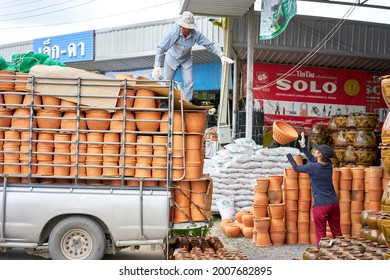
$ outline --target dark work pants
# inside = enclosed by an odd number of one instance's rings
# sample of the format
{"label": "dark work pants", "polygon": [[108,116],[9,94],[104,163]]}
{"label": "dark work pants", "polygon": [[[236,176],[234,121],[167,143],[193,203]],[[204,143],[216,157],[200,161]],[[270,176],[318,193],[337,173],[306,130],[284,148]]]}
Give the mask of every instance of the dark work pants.
{"label": "dark work pants", "polygon": [[337,236],[342,236],[341,228],[340,223],[340,213],[339,202],[332,204],[324,206],[313,206],[312,209],[315,227],[316,242],[317,246],[321,238],[326,236],[326,226],[328,221],[328,223],[334,239]]}

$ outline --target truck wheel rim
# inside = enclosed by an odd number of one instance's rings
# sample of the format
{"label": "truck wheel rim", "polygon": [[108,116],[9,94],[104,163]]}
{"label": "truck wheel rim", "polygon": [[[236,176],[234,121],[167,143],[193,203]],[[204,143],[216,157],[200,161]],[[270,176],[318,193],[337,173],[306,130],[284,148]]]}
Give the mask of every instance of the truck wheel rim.
{"label": "truck wheel rim", "polygon": [[79,229],[74,229],[67,232],[63,237],[61,241],[61,250],[64,255],[69,259],[84,259],[88,257],[92,250],[93,246],[92,239],[90,235],[86,231]]}

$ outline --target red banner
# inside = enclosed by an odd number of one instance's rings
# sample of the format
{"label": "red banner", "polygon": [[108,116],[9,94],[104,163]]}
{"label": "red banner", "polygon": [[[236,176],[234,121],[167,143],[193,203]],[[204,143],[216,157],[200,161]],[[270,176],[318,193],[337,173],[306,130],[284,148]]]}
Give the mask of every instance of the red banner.
{"label": "red banner", "polygon": [[265,115],[265,125],[271,125],[274,120],[278,119],[297,126],[311,126],[317,123],[328,124],[330,116],[353,113],[364,113],[368,112],[380,114],[380,121],[384,121],[381,116],[382,111],[387,112],[387,108],[381,95],[379,77],[382,75],[365,71],[355,70],[345,70],[325,68],[301,67],[295,70],[292,66],[273,64],[268,64],[256,63],[253,70],[254,76],[253,88],[254,104],[254,110],[263,110]]}

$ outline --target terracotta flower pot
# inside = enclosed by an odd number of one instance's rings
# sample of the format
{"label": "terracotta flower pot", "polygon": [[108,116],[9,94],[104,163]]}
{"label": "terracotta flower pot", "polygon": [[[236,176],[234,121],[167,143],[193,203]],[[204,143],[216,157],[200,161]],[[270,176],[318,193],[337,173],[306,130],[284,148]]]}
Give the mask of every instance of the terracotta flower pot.
{"label": "terracotta flower pot", "polygon": [[254,204],[253,206],[253,210],[254,218],[268,217],[268,204]]}
{"label": "terracotta flower pot", "polygon": [[61,119],[60,128],[65,132],[70,132],[72,133],[76,131],[77,127],[77,123],[79,122],[79,130],[85,131],[87,128],[85,117],[83,112],[80,112],[79,117],[78,119],[77,114],[78,113],[70,111],[66,111],[63,115],[63,118]]}
{"label": "terracotta flower pot", "polygon": [[135,92],[133,88],[127,87],[125,93],[125,89],[123,88],[120,89],[120,91],[116,105],[116,107],[118,110],[119,111],[124,107],[125,101],[126,103],[126,108],[132,108],[134,103],[134,98],[132,98],[135,94]]}
{"label": "terracotta flower pot", "polygon": [[291,126],[288,124],[277,120],[273,122],[273,139],[278,143],[282,145],[289,143],[298,139],[298,134],[296,130]]}
{"label": "terracotta flower pot", "polygon": [[63,99],[61,99],[60,102],[60,109],[58,109],[62,112],[76,112],[77,110],[77,103]]}
{"label": "terracotta flower pot", "polygon": [[283,218],[285,214],[285,204],[280,203],[278,204],[269,204],[269,208],[270,216],[273,218]]}
{"label": "terracotta flower pot", "polygon": [[[113,115],[111,119],[110,125],[110,129],[111,131],[115,131],[122,132],[124,127],[123,122],[123,118],[124,114],[122,110],[117,110]],[[134,116],[132,112],[128,111],[126,111],[126,123],[125,125],[126,131],[132,132],[136,130],[136,124],[134,121]]]}
{"label": "terracotta flower pot", "polygon": [[[179,111],[175,111],[173,115],[173,121],[172,126],[173,132],[186,132],[185,122],[183,122],[181,112]],[[167,132],[168,130],[168,123],[169,113],[167,112],[165,112],[161,118],[160,129],[161,132]]]}
{"label": "terracotta flower pot", "polygon": [[139,131],[151,132],[155,132],[159,130],[161,117],[161,112],[148,112],[144,111],[146,112],[136,112],[135,115],[136,122],[136,126]]}
{"label": "terracotta flower pot", "polygon": [[11,126],[11,117],[13,113],[12,110],[6,109],[0,109],[0,131],[3,128],[7,128]]}
{"label": "terracotta flower pot", "polygon": [[40,129],[44,129],[40,131],[54,132],[53,133],[57,131],[60,127],[61,125],[62,113],[56,110],[51,110],[43,109],[37,111],[37,124]]}
{"label": "terracotta flower pot", "polygon": [[110,126],[111,113],[105,110],[102,110],[97,109],[93,110],[90,110],[86,111],[86,123],[89,130],[108,130]]}
{"label": "terracotta flower pot", "polygon": [[[11,127],[16,128],[30,128],[30,109],[23,108],[19,108],[15,110],[13,114],[11,123]],[[37,124],[37,121],[34,117],[32,123],[34,128],[35,128]]]}
{"label": "terracotta flower pot", "polygon": [[144,109],[149,108],[157,108],[156,104],[156,100],[154,98],[154,92],[150,90],[144,89],[139,89],[136,91],[135,98],[133,105],[134,108],[140,108]]}
{"label": "terracotta flower pot", "polygon": [[234,223],[230,223],[225,226],[225,234],[229,237],[233,238],[237,238],[239,236],[240,232],[240,228],[236,225]]}
{"label": "terracotta flower pot", "polygon": [[257,184],[255,188],[255,192],[261,192],[266,193],[268,189],[270,180],[269,178],[257,178]]}
{"label": "terracotta flower pot", "polygon": [[195,112],[185,112],[184,115],[185,126],[188,133],[204,133],[206,125],[206,115],[207,117],[206,111],[199,111]]}

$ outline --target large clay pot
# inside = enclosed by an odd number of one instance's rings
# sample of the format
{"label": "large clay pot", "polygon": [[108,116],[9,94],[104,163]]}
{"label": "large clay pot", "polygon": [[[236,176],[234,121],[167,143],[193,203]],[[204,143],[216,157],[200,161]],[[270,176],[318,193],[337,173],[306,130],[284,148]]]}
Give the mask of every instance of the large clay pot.
{"label": "large clay pot", "polygon": [[[110,125],[110,129],[111,131],[115,131],[122,132],[123,130],[123,114],[124,116],[123,110],[117,110],[113,115],[111,119]],[[125,126],[126,130],[130,132],[135,131],[136,127],[136,125],[134,121],[134,116],[131,111],[126,111],[126,122]]]}
{"label": "large clay pot", "polygon": [[371,130],[375,129],[379,115],[370,113],[366,113],[364,114],[357,114],[356,117],[356,126],[357,130],[361,130],[359,129],[366,130]]}
{"label": "large clay pot", "polygon": [[2,81],[0,84],[0,91],[13,91],[15,88],[15,75],[13,71],[7,70],[0,70],[0,80]]}
{"label": "large clay pot", "polygon": [[185,112],[184,115],[185,126],[188,133],[204,133],[206,124],[206,115],[207,117],[206,111],[198,111],[194,112]]}
{"label": "large clay pot", "polygon": [[240,232],[240,228],[236,225],[234,223],[230,223],[225,226],[225,234],[229,237],[233,238],[237,238],[239,236]]}
{"label": "large clay pot", "polygon": [[60,127],[63,132],[68,132],[72,133],[76,132],[77,128],[77,122],[79,122],[79,129],[80,131],[88,129],[87,128],[86,122],[85,118],[84,113],[80,111],[79,119],[77,116],[77,112],[67,111],[63,114],[63,118],[61,120]]}
{"label": "large clay pot", "polygon": [[151,132],[155,132],[159,130],[161,117],[161,112],[150,112],[144,111],[146,112],[136,112],[135,115],[136,122],[136,126],[139,131]]}
{"label": "large clay pot", "polygon": [[86,123],[89,130],[108,130],[110,126],[111,113],[105,110],[95,109],[94,110],[90,110],[86,111]]}
{"label": "large clay pot", "polygon": [[12,110],[6,109],[0,109],[0,130],[2,130],[2,128],[7,128],[11,126],[11,122]]}
{"label": "large clay pot", "polygon": [[269,204],[270,217],[271,216],[273,218],[283,218],[285,214],[285,204],[278,203],[280,204]]}
{"label": "large clay pot", "polygon": [[382,96],[388,108],[390,108],[390,75],[380,76],[381,86],[381,88]]}
{"label": "large clay pot", "polygon": [[[173,132],[181,132],[186,131],[186,126],[184,121],[183,123],[183,120],[182,115],[180,111],[175,111],[173,115],[173,121],[172,126]],[[162,121],[160,124],[160,132],[167,132],[168,130],[168,124],[169,112],[165,112],[162,117],[161,120]]]}
{"label": "large clay pot", "polygon": [[[12,116],[11,127],[16,128],[30,128],[30,119],[31,121],[30,114],[30,109],[19,108],[15,110]],[[37,121],[34,117],[32,121],[33,127],[36,127],[37,125]]]}
{"label": "large clay pot", "polygon": [[135,92],[133,88],[127,87],[125,93],[125,89],[123,88],[120,89],[120,91],[117,102],[116,107],[119,110],[123,108],[126,101],[126,108],[132,108],[134,103],[134,98],[132,98],[135,94]]}
{"label": "large clay pot", "polygon": [[154,92],[150,90],[144,89],[138,89],[135,95],[136,97],[134,101],[133,107],[142,109],[155,108],[157,107],[156,101],[154,98]]}
{"label": "large clay pot", "polygon": [[40,129],[43,129],[40,131],[45,131],[54,133],[60,128],[61,124],[62,113],[57,110],[51,110],[43,109],[37,111],[37,124]]}

